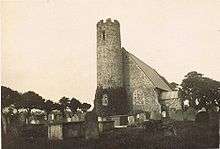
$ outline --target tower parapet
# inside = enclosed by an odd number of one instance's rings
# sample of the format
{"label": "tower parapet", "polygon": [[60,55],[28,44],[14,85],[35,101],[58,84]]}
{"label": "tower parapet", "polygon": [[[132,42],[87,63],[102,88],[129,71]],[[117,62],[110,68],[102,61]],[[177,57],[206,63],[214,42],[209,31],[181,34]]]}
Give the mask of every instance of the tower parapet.
{"label": "tower parapet", "polygon": [[97,23],[97,27],[102,27],[104,25],[111,25],[115,26],[113,25],[120,27],[119,21],[116,20],[112,21],[111,18],[106,19],[105,21],[101,20]]}

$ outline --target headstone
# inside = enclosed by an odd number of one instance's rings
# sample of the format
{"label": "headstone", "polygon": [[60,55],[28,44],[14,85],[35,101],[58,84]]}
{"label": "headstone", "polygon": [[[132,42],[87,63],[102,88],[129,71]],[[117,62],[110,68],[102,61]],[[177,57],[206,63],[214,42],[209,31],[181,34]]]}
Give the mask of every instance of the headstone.
{"label": "headstone", "polygon": [[120,126],[124,126],[128,125],[128,116],[126,115],[121,115],[120,118]]}
{"label": "headstone", "polygon": [[89,112],[88,112],[85,117],[85,138],[88,139],[92,138],[94,139],[99,137],[98,126],[98,122],[97,118],[98,118],[95,112],[93,111]]}
{"label": "headstone", "polygon": [[101,121],[98,123],[99,127],[99,132],[106,132],[114,129],[114,121],[107,120],[109,121]]}
{"label": "headstone", "polygon": [[161,116],[160,112],[156,111],[152,111],[154,112],[151,112],[150,119],[157,120],[161,120]]}
{"label": "headstone", "polygon": [[120,126],[120,116],[111,116],[109,119],[113,121],[114,121],[114,127]]}
{"label": "headstone", "polygon": [[183,113],[183,119],[189,121],[195,121],[196,111],[196,110],[190,107]]}
{"label": "headstone", "polygon": [[209,122],[209,113],[205,111],[200,111],[202,112],[198,112],[197,116],[196,114],[196,120],[195,118],[196,122],[202,123],[205,123]]}
{"label": "headstone", "polygon": [[49,125],[48,128],[48,139],[51,140],[62,140],[63,138],[62,124],[51,124],[53,125]]}
{"label": "headstone", "polygon": [[71,118],[69,117],[67,117],[67,122],[71,122]]}
{"label": "headstone", "polygon": [[140,113],[140,117],[139,118],[141,121],[142,122],[146,120],[146,114],[144,113]]}
{"label": "headstone", "polygon": [[203,106],[199,111],[198,109],[198,113],[201,112],[206,112],[206,110]]}
{"label": "headstone", "polygon": [[135,119],[134,116],[128,116],[128,124],[130,125],[135,123]]}
{"label": "headstone", "polygon": [[183,121],[183,111],[181,110],[177,110],[173,111],[175,110],[170,110],[169,113],[169,117],[174,120],[179,121]]}
{"label": "headstone", "polygon": [[98,117],[98,121],[102,121],[102,117]]}
{"label": "headstone", "polygon": [[51,116],[51,120],[54,120],[54,113],[52,113]]}
{"label": "headstone", "polygon": [[84,123],[83,121],[80,121],[76,122],[71,122],[63,123],[63,137],[64,139],[77,138],[84,138],[85,134]]}

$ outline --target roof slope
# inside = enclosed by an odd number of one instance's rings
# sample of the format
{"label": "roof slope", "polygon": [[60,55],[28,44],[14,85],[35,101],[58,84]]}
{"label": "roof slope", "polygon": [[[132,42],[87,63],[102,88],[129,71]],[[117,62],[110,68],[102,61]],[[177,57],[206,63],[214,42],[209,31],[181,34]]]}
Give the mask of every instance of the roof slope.
{"label": "roof slope", "polygon": [[167,91],[172,91],[172,90],[169,86],[168,82],[163,78],[165,77],[160,76],[155,70],[146,64],[142,61],[132,54],[126,51],[126,52],[131,59],[135,62],[144,73],[152,82],[154,86],[160,89]]}

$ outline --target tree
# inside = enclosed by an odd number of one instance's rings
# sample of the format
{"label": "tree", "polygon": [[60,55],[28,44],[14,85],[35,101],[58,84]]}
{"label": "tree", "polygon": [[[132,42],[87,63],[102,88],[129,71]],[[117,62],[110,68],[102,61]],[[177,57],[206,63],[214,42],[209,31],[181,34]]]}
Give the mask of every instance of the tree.
{"label": "tree", "polygon": [[76,110],[81,107],[81,105],[80,101],[73,97],[70,101],[69,106],[70,109],[73,114],[74,114],[78,111]]}
{"label": "tree", "polygon": [[174,82],[171,82],[170,85],[171,89],[174,90],[178,90],[178,84]]}
{"label": "tree", "polygon": [[81,104],[80,108],[84,113],[87,112],[88,109],[90,109],[91,105],[87,103],[82,103],[84,104]]}
{"label": "tree", "polygon": [[27,110],[27,116],[28,122],[29,124],[29,119],[31,114],[31,110],[34,109],[38,109],[43,110],[44,104],[44,100],[41,96],[36,93],[32,91],[27,91],[29,92],[24,92],[26,93],[22,94],[21,106]]}
{"label": "tree", "polygon": [[57,108],[55,107],[53,102],[51,100],[47,100],[44,104],[44,110],[46,113],[47,121],[48,119],[48,117],[51,111]]}
{"label": "tree", "polygon": [[70,101],[69,98],[65,97],[63,97],[59,100],[60,106],[59,108],[62,114],[63,120],[64,122],[66,117],[65,112],[68,106]]}
{"label": "tree", "polygon": [[194,108],[197,109],[204,107],[209,110],[216,106],[220,106],[220,82],[214,80],[203,76],[202,74],[195,71],[192,71],[186,75],[181,84],[180,94],[180,98],[184,101],[185,100],[189,100],[189,105]]}
{"label": "tree", "polygon": [[1,86],[1,104],[3,108],[6,107],[8,107],[13,104],[20,102],[21,98],[21,94],[16,91],[13,90],[7,87]]}

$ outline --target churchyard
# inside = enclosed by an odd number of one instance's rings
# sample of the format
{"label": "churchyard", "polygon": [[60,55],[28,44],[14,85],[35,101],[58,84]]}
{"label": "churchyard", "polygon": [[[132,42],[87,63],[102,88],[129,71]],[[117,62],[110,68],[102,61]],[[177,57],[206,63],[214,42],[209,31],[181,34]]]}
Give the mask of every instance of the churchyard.
{"label": "churchyard", "polygon": [[[151,114],[141,111],[138,112],[133,115],[117,115],[104,118],[99,117],[93,110],[88,112],[88,108],[73,98],[70,102],[67,98],[62,98],[60,103],[43,102],[40,107],[37,101],[35,106],[39,108],[43,106],[42,110],[47,111],[49,106],[51,108],[48,116],[46,112],[42,113],[38,111],[34,111],[28,116],[26,112],[21,110],[27,108],[26,111],[27,111],[30,105],[26,106],[25,98],[21,95],[22,98],[17,102],[10,106],[13,110],[9,109],[6,113],[2,110],[2,148],[5,149],[71,149],[75,148],[78,149],[125,149],[148,148],[152,149],[159,148],[176,148],[190,149],[201,148],[219,148],[219,110],[213,106],[213,110],[197,110],[191,107],[184,108],[183,110],[170,110],[169,115],[163,116],[164,115]],[[18,103],[22,105],[22,109],[18,111],[15,110],[16,106]],[[14,92],[8,91],[13,98],[20,97],[21,94],[14,94],[19,96],[12,96]],[[63,113],[64,101],[68,101],[68,105]],[[78,108],[73,108],[73,106],[79,104]],[[34,99],[30,103],[35,104]],[[67,110],[70,106],[73,110]],[[70,105],[72,100],[73,105]],[[9,100],[4,100],[8,102]],[[3,105],[8,105],[4,103]]]}
{"label": "churchyard", "polygon": [[[153,148],[184,148],[182,149],[191,148],[193,149],[198,148],[217,148],[219,139],[218,135],[219,129],[219,114],[217,113],[212,114],[208,121],[200,118],[195,121],[176,121],[168,119],[144,121],[135,125],[129,125],[123,128],[114,128],[114,124],[111,121],[100,124],[94,121],[94,116],[91,112],[86,119],[90,121],[60,123],[51,125],[34,124],[17,128],[18,132],[17,136],[9,135],[13,133],[13,129],[6,135],[2,138],[3,149],[30,149],[28,148],[37,149],[62,149],[60,148],[69,149],[77,148],[84,149],[97,149],[97,148],[116,149]],[[53,132],[56,137],[51,137],[51,131],[55,131],[53,125],[57,132]]]}

